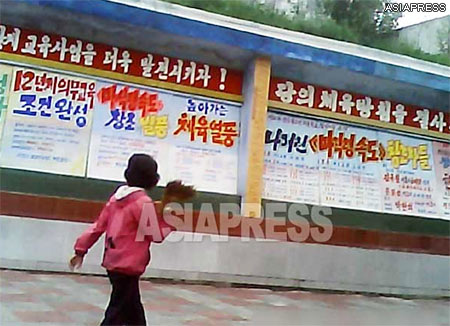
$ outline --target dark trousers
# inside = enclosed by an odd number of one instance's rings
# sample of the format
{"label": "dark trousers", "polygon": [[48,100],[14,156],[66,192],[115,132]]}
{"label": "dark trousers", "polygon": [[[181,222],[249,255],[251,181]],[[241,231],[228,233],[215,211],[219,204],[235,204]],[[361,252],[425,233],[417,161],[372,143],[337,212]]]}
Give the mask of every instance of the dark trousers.
{"label": "dark trousers", "polygon": [[108,276],[112,287],[112,291],[108,307],[107,308],[104,319],[101,324],[101,326],[132,326],[146,326],[145,313],[141,301],[139,287],[139,276],[132,276],[115,272],[108,271]]}

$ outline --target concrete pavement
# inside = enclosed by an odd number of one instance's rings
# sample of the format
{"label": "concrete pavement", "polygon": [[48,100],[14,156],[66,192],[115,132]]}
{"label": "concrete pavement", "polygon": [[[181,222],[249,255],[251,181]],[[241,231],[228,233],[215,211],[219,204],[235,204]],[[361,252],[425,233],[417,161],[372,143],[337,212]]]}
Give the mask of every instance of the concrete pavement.
{"label": "concrete pavement", "polygon": [[[396,298],[336,294],[314,293],[303,291],[274,291],[266,289],[229,288],[202,285],[170,284],[141,281],[142,298],[146,311],[148,325],[220,326],[243,325],[247,326],[318,325],[409,325],[429,326],[434,325],[450,325],[449,300],[407,300]],[[32,273],[19,271],[0,270],[0,324],[4,326],[88,326],[99,325],[109,298],[110,286],[106,277],[65,274]]]}

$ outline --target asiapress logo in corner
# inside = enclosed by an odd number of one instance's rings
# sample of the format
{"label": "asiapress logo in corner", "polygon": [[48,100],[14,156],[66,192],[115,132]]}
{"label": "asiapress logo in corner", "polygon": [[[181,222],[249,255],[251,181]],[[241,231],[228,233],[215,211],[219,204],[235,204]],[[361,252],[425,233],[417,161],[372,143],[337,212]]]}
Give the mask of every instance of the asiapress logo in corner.
{"label": "asiapress logo in corner", "polygon": [[434,12],[446,12],[446,3],[399,3],[389,2],[384,4],[384,12],[425,12],[429,13]]}

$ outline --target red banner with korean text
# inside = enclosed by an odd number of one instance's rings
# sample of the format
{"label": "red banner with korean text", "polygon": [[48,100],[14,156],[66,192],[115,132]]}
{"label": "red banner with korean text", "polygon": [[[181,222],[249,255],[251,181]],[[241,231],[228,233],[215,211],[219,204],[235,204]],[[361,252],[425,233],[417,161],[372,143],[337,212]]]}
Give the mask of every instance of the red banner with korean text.
{"label": "red banner with korean text", "polygon": [[405,130],[450,140],[450,113],[439,110],[409,105],[402,103],[334,89],[278,78],[271,78],[269,94],[270,106],[289,109],[306,113],[359,123],[398,130]]}
{"label": "red banner with korean text", "polygon": [[191,87],[198,90],[206,90],[218,92],[218,94],[238,97],[242,94],[242,84],[243,76],[242,72],[228,69],[223,67],[211,66],[207,64],[150,53],[90,42],[77,39],[9,26],[0,25],[0,53],[6,53],[89,68],[94,68],[102,71],[113,72],[125,75],[139,77],[158,82]]}

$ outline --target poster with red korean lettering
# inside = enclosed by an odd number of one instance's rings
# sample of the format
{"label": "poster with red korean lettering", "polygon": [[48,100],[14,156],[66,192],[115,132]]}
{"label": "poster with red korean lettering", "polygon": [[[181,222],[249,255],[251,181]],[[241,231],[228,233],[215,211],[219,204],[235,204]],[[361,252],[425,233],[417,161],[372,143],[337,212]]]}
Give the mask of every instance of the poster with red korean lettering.
{"label": "poster with red korean lettering", "polygon": [[323,128],[316,129],[310,139],[309,144],[313,155],[320,155],[319,167],[320,175],[320,204],[325,206],[364,209],[372,211],[381,211],[380,174],[377,163],[383,158],[384,152],[382,144],[377,139],[377,132],[370,130],[366,130],[341,124],[330,123]]}
{"label": "poster with red korean lettering", "polygon": [[269,112],[265,141],[266,145],[265,154],[264,186],[263,197],[268,199],[289,201],[346,208],[363,208],[377,211],[381,210],[380,178],[377,166],[362,163],[378,161],[383,152],[376,140],[376,133],[344,125],[272,112]]}
{"label": "poster with red korean lettering", "polygon": [[136,88],[123,85],[107,83],[98,83],[88,166],[88,177],[120,181],[124,180],[123,176],[127,161],[130,155],[137,152],[150,154],[158,161],[161,178],[159,186],[173,179],[181,179],[186,183],[195,185],[198,190],[232,194],[237,194],[237,171],[239,136],[239,106],[233,103],[191,96],[164,90],[149,88]]}
{"label": "poster with red korean lettering", "polygon": [[440,211],[440,216],[450,220],[450,143],[433,142],[433,150],[434,162],[436,177],[436,191],[438,203],[438,208]]}
{"label": "poster with red korean lettering", "polygon": [[75,77],[38,70],[23,68],[14,68],[9,97],[10,97],[1,145],[1,154],[0,165],[4,167],[77,176],[85,176],[89,140],[91,128],[93,101],[95,93],[95,81],[88,79]]}
{"label": "poster with red korean lettering", "polygon": [[[95,100],[94,120],[90,146],[87,177],[118,181],[124,181],[124,172],[129,157],[134,153],[146,153],[153,156],[159,162],[166,161],[167,157],[165,149],[166,145],[168,121],[167,116],[162,114],[162,102],[155,92],[127,87],[103,82],[98,82]],[[143,129],[141,125],[141,115],[145,114],[145,110],[153,110],[153,119],[151,128]],[[159,163],[159,172],[161,176],[160,185],[165,183],[167,165]]]}
{"label": "poster with red korean lettering", "polygon": [[366,128],[365,129],[342,124],[270,111],[268,115],[265,142],[265,160],[263,197],[267,199],[321,205],[335,207],[426,217],[449,218],[450,208],[450,164],[449,159],[450,145]]}

